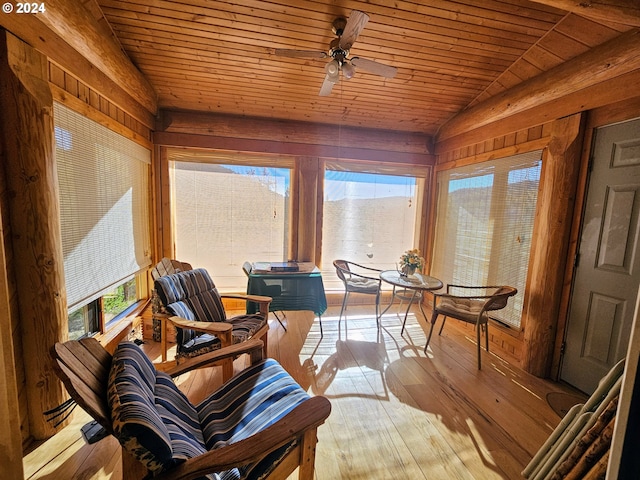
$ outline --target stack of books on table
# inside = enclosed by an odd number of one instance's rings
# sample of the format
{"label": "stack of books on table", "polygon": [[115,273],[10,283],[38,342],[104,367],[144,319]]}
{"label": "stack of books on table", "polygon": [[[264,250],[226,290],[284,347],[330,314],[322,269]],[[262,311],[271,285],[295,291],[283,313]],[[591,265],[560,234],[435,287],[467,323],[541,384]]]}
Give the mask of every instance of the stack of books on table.
{"label": "stack of books on table", "polygon": [[254,262],[252,265],[252,272],[257,274],[272,273],[309,273],[313,271],[316,266],[310,262],[304,262],[288,261],[286,262]]}

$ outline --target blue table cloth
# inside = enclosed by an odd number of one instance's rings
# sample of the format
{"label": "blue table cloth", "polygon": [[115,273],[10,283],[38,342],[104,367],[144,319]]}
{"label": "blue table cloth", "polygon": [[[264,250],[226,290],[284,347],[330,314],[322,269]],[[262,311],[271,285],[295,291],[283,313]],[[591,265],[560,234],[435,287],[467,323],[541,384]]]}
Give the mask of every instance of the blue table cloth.
{"label": "blue table cloth", "polygon": [[[270,311],[284,311],[305,310],[312,311],[320,317],[327,309],[327,303],[321,272],[316,268],[313,272],[305,273],[257,273],[251,272],[248,277],[247,294],[270,296],[273,300],[270,305]],[[247,313],[256,313],[258,308],[256,303],[247,301]]]}

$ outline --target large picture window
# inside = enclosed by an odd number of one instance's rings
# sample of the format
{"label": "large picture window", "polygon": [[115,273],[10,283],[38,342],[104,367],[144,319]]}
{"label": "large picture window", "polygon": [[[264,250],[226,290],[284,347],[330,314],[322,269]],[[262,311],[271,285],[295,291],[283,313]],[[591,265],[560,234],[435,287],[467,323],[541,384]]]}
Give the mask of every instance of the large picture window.
{"label": "large picture window", "polygon": [[520,328],[524,291],[528,267],[541,167],[541,151],[529,153],[440,172],[436,175],[438,188],[436,230],[431,273],[445,283],[469,285],[509,285],[517,288],[519,292],[506,308],[491,315],[505,324],[515,328]]}
{"label": "large picture window", "polygon": [[244,261],[282,261],[287,259],[289,231],[290,167],[286,160],[271,161],[258,157],[218,154],[170,148],[172,205],[176,258],[198,267],[206,268],[211,274],[218,288],[225,291],[242,291],[246,289],[247,280],[242,268]]}
{"label": "large picture window", "polygon": [[150,154],[149,150],[56,102],[54,109],[57,172],[60,196],[60,207],[64,268],[69,314],[70,337],[75,338],[101,330],[106,322],[136,300],[135,275],[151,264],[151,249],[149,219],[149,182]]}
{"label": "large picture window", "polygon": [[397,174],[372,172],[354,165],[348,170],[349,165],[343,162],[335,165],[328,163],[325,171],[322,246],[322,269],[325,289],[341,289],[342,284],[335,274],[335,269],[332,264],[335,259],[344,259],[367,266],[380,269],[395,269],[400,256],[405,250],[416,247],[418,243],[424,184],[428,171],[421,169],[396,170]]}

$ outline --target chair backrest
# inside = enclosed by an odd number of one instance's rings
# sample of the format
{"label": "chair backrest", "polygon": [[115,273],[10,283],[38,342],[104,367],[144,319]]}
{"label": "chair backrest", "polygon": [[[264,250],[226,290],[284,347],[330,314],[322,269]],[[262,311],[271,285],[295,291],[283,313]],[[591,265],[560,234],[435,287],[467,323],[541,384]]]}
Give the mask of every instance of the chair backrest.
{"label": "chair backrest", "polygon": [[244,273],[248,276],[251,274],[252,268],[253,268],[251,263],[247,261],[246,260],[243,264],[243,269]]}
{"label": "chair backrest", "polygon": [[502,309],[506,307],[509,298],[517,294],[517,289],[513,287],[509,286],[500,286],[492,295],[485,304],[484,311],[493,311]]}
{"label": "chair backrest", "polygon": [[96,420],[102,426],[111,434],[113,431],[110,410],[107,400],[107,388],[109,372],[111,367],[112,357],[100,344],[95,338],[87,338],[77,341],[70,341],[63,343],[56,343],[51,349],[50,353],[53,359],[54,370],[65,386],[71,398]]}
{"label": "chair backrest", "polygon": [[171,259],[164,257],[151,271],[151,276],[154,281],[163,276],[172,274],[183,271],[192,270],[191,264],[185,262],[181,262],[177,260]]}
{"label": "chair backrest", "polygon": [[350,272],[349,262],[345,260],[338,259],[333,262],[333,264],[336,269],[336,273],[338,277],[339,277],[341,281],[346,282],[346,280],[345,271]]}
{"label": "chair backrest", "polygon": [[[163,276],[155,280],[154,287],[162,305],[170,314],[189,320],[207,322],[226,321],[226,313],[219,293],[213,281],[205,269],[200,268]],[[178,345],[178,350],[181,351],[182,346],[199,336],[199,332],[189,329],[177,328],[176,340]]]}
{"label": "chair backrest", "polygon": [[195,407],[180,390],[168,374],[156,370],[153,364],[140,347],[133,343],[125,341],[120,343],[114,353],[108,381],[108,400],[111,411],[114,435],[125,449],[150,471],[155,473],[169,469],[189,458],[193,458],[206,452],[206,448],[199,417]]}

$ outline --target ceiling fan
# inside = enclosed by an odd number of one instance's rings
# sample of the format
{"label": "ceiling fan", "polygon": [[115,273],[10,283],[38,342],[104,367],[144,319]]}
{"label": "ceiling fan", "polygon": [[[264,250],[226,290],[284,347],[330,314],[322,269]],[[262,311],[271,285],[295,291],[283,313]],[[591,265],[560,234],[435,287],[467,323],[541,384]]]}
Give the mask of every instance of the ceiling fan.
{"label": "ceiling fan", "polygon": [[356,67],[361,68],[366,71],[388,78],[393,78],[397,72],[397,68],[359,57],[348,58],[349,52],[359,34],[365,26],[369,19],[367,14],[357,10],[353,10],[348,19],[341,17],[336,18],[332,24],[332,31],[338,36],[330,42],[328,53],[321,51],[311,51],[288,49],[275,49],[275,55],[292,58],[303,58],[322,59],[331,57],[330,61],[325,65],[325,77],[319,93],[320,96],[328,96],[331,92],[334,84],[338,82],[340,77],[340,71],[346,79],[350,79],[354,76]]}

